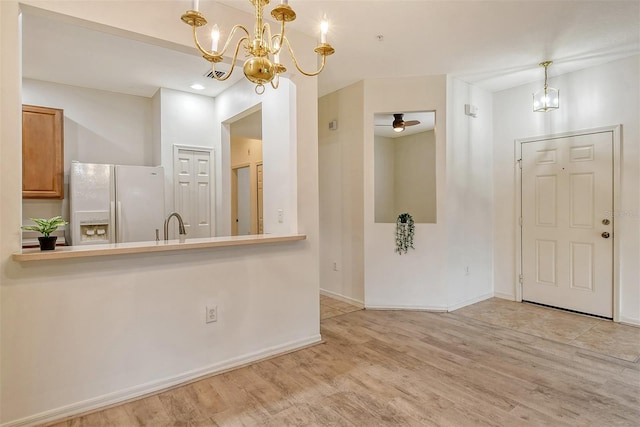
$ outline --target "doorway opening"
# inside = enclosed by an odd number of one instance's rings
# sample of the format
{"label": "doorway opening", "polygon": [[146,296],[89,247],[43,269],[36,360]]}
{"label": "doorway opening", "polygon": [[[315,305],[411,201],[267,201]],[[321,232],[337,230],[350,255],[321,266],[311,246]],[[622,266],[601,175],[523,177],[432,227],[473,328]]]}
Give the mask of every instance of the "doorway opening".
{"label": "doorway opening", "polygon": [[231,196],[231,235],[251,235],[263,233],[263,172],[262,121],[262,110],[257,110],[251,114],[231,124],[230,129]]}

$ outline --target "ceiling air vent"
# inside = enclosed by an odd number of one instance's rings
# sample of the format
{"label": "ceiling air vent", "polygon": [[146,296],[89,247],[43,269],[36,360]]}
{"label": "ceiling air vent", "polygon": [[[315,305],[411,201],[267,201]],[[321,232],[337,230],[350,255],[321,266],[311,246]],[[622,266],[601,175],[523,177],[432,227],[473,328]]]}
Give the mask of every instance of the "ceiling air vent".
{"label": "ceiling air vent", "polygon": [[203,74],[205,77],[214,79],[214,73],[217,78],[221,78],[224,77],[227,73],[223,71],[215,70],[215,73],[213,70],[209,70],[204,74]]}

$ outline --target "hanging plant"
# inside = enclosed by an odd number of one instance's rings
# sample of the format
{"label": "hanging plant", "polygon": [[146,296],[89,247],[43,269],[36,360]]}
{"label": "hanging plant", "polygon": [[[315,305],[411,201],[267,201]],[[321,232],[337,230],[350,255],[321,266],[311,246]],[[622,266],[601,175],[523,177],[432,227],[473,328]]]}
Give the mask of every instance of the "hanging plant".
{"label": "hanging plant", "polygon": [[409,248],[414,249],[413,243],[415,227],[414,225],[414,221],[411,215],[407,213],[403,213],[398,216],[396,223],[396,250],[401,256],[404,252],[406,254]]}

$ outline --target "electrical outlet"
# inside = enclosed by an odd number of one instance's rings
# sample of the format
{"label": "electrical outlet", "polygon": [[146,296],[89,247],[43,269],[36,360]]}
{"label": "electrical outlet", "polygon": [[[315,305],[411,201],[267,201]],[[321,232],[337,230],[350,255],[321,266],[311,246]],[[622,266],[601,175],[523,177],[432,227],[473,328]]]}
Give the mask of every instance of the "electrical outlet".
{"label": "electrical outlet", "polygon": [[277,211],[278,221],[279,223],[283,223],[283,211],[282,209],[278,209]]}
{"label": "electrical outlet", "polygon": [[333,270],[335,271],[339,271],[339,269],[337,261],[334,261],[333,264]]}
{"label": "electrical outlet", "polygon": [[216,305],[206,306],[206,323],[210,323],[218,321],[217,320],[217,307]]}
{"label": "electrical outlet", "polygon": [[465,269],[465,276],[469,276],[470,272],[469,270],[469,266],[466,266]]}

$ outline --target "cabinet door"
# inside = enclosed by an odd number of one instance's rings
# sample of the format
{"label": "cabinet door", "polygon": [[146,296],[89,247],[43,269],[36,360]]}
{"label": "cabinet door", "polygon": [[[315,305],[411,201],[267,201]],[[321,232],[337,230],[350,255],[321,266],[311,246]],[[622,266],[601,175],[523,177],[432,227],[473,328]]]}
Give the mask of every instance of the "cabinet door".
{"label": "cabinet door", "polygon": [[63,184],[63,110],[35,106],[23,105],[22,142],[23,151],[22,178],[23,198],[39,198],[62,199],[64,195]]}

